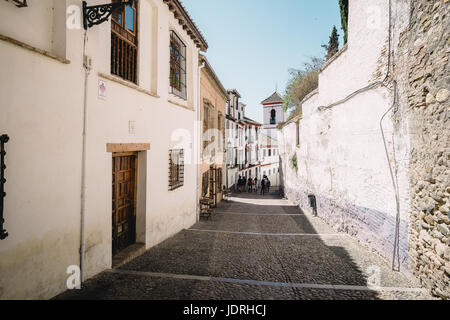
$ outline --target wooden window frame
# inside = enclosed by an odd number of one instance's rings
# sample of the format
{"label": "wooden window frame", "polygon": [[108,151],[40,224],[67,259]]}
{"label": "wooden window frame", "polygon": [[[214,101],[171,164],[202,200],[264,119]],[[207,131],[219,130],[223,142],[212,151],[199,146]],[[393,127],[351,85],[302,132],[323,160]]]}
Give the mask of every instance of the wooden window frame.
{"label": "wooden window frame", "polygon": [[[139,49],[138,40],[139,2],[136,0],[131,8],[134,12],[134,31],[130,31],[126,26],[126,9],[120,13],[121,19],[120,23],[114,14],[112,15],[111,24],[111,74],[115,75],[127,81],[137,84],[138,80],[138,57]],[[115,0],[113,2],[122,2],[125,0]]]}
{"label": "wooden window frame", "polygon": [[184,149],[170,149],[169,152],[169,191],[175,190],[184,186]]}
{"label": "wooden window frame", "polygon": [[[187,71],[186,73],[187,62],[186,55],[187,51],[187,47],[181,39],[175,32],[176,31],[170,30],[170,66],[169,77],[170,93],[175,95],[184,100],[187,100]],[[177,60],[175,53],[178,53],[179,59]],[[177,72],[180,75],[178,80],[176,76]]]}

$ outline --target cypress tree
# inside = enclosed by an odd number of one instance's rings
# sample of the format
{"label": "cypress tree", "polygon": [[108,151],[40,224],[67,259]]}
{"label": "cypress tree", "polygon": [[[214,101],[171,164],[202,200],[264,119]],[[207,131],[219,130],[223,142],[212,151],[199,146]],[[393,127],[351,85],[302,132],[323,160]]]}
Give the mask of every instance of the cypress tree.
{"label": "cypress tree", "polygon": [[349,5],[349,0],[339,0],[340,9],[341,17],[341,23],[342,29],[344,32],[344,44],[346,44],[348,39],[348,25]]}
{"label": "cypress tree", "polygon": [[326,56],[326,60],[328,60],[334,56],[339,50],[339,35],[337,31],[336,26],[334,26],[330,37],[328,45],[322,45],[322,47],[326,49],[327,52]]}

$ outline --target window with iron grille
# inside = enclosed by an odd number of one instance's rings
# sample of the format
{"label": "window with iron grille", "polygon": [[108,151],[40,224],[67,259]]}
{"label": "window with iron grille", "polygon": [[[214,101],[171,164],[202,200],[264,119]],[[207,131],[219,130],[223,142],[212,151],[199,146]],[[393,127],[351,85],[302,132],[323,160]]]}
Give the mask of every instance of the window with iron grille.
{"label": "window with iron grille", "polygon": [[202,197],[206,197],[207,193],[208,193],[209,185],[209,170],[202,175]]}
{"label": "window with iron grille", "polygon": [[218,113],[218,132],[222,135],[219,140],[219,150],[224,151],[225,147],[225,125],[224,125],[225,123],[223,115],[219,112]]}
{"label": "window with iron grille", "polygon": [[217,168],[216,171],[217,176],[216,177],[216,181],[217,181],[216,185],[216,189],[218,193],[220,193],[222,189],[223,178],[222,173],[222,168]]}
{"label": "window with iron grille", "polygon": [[171,191],[181,187],[184,185],[184,149],[175,149],[173,150],[169,150],[169,191]]}
{"label": "window with iron grille", "polygon": [[170,31],[170,93],[174,94],[181,98],[185,100],[187,99],[186,84],[186,47],[184,44],[174,31]]}
{"label": "window with iron grille", "polygon": [[[137,55],[138,49],[137,26],[138,5],[136,0],[132,6],[128,5],[126,6],[124,11],[117,11],[112,14],[111,31],[111,73],[131,82],[137,83]],[[113,0],[113,2],[120,2],[126,0]]]}
{"label": "window with iron grille", "polygon": [[204,103],[203,112],[203,148],[205,153],[206,149],[210,143],[211,139],[211,133],[210,129],[212,129],[214,125],[213,124],[211,120],[211,119],[213,115],[213,110],[212,106],[208,103]]}

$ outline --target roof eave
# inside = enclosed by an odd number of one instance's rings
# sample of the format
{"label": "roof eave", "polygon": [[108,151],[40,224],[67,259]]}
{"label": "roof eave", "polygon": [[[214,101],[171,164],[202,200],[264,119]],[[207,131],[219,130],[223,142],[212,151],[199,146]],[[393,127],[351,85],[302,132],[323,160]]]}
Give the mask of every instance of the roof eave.
{"label": "roof eave", "polygon": [[190,37],[196,45],[201,51],[206,52],[208,48],[208,45],[203,35],[198,28],[195,23],[192,19],[184,6],[180,0],[163,0],[168,6],[170,11],[173,12],[174,16],[179,22],[180,24]]}

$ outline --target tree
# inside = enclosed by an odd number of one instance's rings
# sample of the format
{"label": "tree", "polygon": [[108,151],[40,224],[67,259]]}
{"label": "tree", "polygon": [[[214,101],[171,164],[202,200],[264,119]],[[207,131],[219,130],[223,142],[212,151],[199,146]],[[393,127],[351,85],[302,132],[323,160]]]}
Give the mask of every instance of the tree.
{"label": "tree", "polygon": [[285,110],[292,110],[290,118],[294,117],[301,114],[301,103],[306,96],[318,87],[318,77],[319,71],[324,62],[323,58],[310,57],[308,62],[304,63],[301,69],[289,69],[290,77],[286,88],[284,106]]}
{"label": "tree", "polygon": [[348,39],[348,26],[349,6],[349,0],[339,0],[340,9],[341,19],[341,25],[342,29],[344,32],[344,44],[346,44]]}
{"label": "tree", "polygon": [[327,52],[326,56],[326,60],[328,60],[334,56],[339,50],[339,35],[337,31],[336,26],[334,26],[330,37],[328,45],[322,45],[322,46]]}

